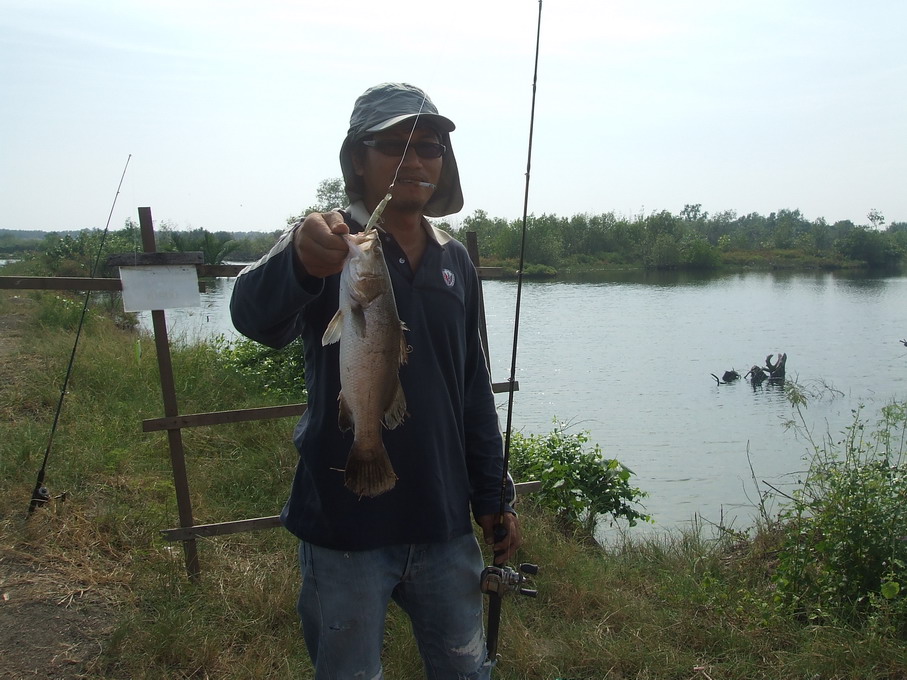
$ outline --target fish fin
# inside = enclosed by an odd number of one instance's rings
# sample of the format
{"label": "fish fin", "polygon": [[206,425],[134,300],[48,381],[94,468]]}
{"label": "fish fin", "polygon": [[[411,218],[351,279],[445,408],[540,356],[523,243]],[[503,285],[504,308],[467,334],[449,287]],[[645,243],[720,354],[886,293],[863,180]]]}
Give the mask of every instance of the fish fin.
{"label": "fish fin", "polygon": [[343,313],[339,308],[329,323],[322,337],[322,345],[325,346],[336,342],[340,339],[341,335]]}
{"label": "fish fin", "polygon": [[356,281],[351,283],[350,292],[350,298],[363,307],[368,307],[375,300],[382,295],[386,294],[388,290],[389,284],[388,280],[384,278],[375,276],[363,275]]}
{"label": "fish fin", "polygon": [[408,415],[405,395],[400,381],[398,377],[390,403],[384,413],[383,422],[388,429],[394,429],[401,424],[405,417]]}
{"label": "fish fin", "polygon": [[351,325],[356,334],[357,337],[364,338],[366,334],[366,326],[367,326],[364,308],[359,305],[352,305],[350,309],[351,315]]}
{"label": "fish fin", "polygon": [[386,451],[382,444],[375,448],[369,449],[359,446],[354,442],[347,461],[345,472],[345,486],[351,491],[359,496],[374,497],[391,490],[395,485],[397,478]]}
{"label": "fish fin", "polygon": [[338,412],[338,423],[341,431],[348,431],[354,428],[354,424],[352,418],[352,412],[343,395],[342,390],[338,396],[339,407]]}
{"label": "fish fin", "polygon": [[399,364],[402,365],[407,363],[408,354],[410,349],[406,341],[405,335],[403,331],[409,330],[405,323],[401,322],[400,345]]}

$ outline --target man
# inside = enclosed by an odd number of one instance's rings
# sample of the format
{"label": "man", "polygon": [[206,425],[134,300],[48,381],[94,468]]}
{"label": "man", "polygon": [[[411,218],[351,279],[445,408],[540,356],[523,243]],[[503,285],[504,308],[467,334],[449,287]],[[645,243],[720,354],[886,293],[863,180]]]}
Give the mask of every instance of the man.
{"label": "man", "polygon": [[[420,89],[401,83],[387,83],[371,88],[357,99],[339,157],[350,205],[346,210],[311,214],[289,229],[265,257],[243,271],[236,280],[231,306],[235,327],[250,338],[280,348],[301,335],[305,353],[308,407],[293,436],[300,456],[291,492],[281,516],[285,526],[300,539],[301,588],[297,608],[317,679],[382,678],[380,656],[387,605],[392,597],[410,617],[429,679],[489,678],[493,660],[486,659],[479,580],[484,561],[473,534],[471,513],[501,564],[514,554],[521,542],[519,524],[509,504],[502,516],[508,536],[495,542],[492,529],[499,518],[503,464],[501,435],[479,333],[478,278],[463,245],[424,219],[456,213],[464,204],[450,136],[455,127]],[[407,362],[398,370],[408,408],[403,424],[382,433],[397,479],[393,489],[372,498],[358,496],[345,488],[343,470],[353,437],[338,426],[339,369],[337,344],[322,345],[322,335],[338,308],[339,278],[349,249],[342,235],[360,231],[389,190],[392,196],[379,220],[380,236],[401,320],[406,324]]]}

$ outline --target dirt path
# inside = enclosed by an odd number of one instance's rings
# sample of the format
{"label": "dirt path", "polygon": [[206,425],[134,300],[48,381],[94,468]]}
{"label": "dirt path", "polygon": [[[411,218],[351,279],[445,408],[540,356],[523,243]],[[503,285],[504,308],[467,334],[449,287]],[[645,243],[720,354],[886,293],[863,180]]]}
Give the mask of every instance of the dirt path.
{"label": "dirt path", "polygon": [[25,554],[4,545],[0,550],[0,678],[29,678],[34,677],[67,679],[84,678],[86,669],[101,654],[103,642],[111,631],[111,613],[103,595],[71,579],[69,575],[57,569],[47,556]]}

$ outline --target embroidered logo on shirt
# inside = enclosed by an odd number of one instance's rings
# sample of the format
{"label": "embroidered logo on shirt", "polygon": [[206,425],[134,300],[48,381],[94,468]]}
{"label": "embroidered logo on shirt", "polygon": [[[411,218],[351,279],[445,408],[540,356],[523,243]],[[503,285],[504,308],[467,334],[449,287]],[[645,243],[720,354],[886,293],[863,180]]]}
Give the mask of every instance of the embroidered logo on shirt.
{"label": "embroidered logo on shirt", "polygon": [[445,284],[449,287],[453,287],[456,281],[454,273],[448,269],[443,269],[442,274]]}

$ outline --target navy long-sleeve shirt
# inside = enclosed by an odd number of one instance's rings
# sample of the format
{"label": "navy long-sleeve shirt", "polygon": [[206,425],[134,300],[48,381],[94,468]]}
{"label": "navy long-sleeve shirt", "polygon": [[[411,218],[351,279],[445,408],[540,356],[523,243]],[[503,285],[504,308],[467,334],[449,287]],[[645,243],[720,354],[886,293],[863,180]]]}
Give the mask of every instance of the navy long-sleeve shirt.
{"label": "navy long-sleeve shirt", "polygon": [[[338,424],[339,344],[322,346],[323,332],[338,308],[339,274],[322,279],[306,275],[294,254],[291,227],[265,257],[242,271],[236,281],[230,306],[234,324],[242,334],[272,347],[283,347],[301,334],[305,355],[308,408],[296,427],[294,440],[300,455],[289,498],[280,517],[287,529],[303,540],[333,549],[358,550],[397,544],[445,541],[472,531],[470,510],[475,517],[499,512],[503,464],[502,439],[479,332],[480,309],[477,273],[461,243],[425,222],[430,239],[417,271],[412,271],[403,251],[386,232],[381,237],[400,318],[407,325],[406,340],[411,352],[399,372],[409,414],[397,428],[383,431],[384,442],[399,481],[391,491],[374,498],[360,498],[344,487],[343,470],[353,439],[352,432],[341,432]],[[360,231],[369,214],[359,202],[345,215],[352,232]]]}

